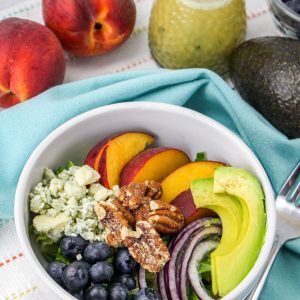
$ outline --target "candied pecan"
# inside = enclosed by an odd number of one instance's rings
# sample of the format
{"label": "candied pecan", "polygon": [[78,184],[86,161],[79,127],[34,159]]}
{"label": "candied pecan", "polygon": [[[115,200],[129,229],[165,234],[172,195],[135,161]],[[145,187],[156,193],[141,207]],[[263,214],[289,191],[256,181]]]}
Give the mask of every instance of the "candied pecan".
{"label": "candied pecan", "polygon": [[128,223],[132,226],[134,226],[135,222],[136,222],[135,219],[134,215],[127,209],[123,206],[122,205],[118,199],[119,198],[114,198],[111,203],[115,205],[119,211],[120,210],[123,214],[123,216],[127,219]]}
{"label": "candied pecan", "polygon": [[150,201],[147,203],[145,203],[139,207],[139,208],[134,211],[133,210],[134,217],[135,215],[135,220],[136,222],[148,220],[150,209],[150,204],[149,206]]}
{"label": "candied pecan", "polygon": [[163,193],[161,184],[158,182],[156,182],[151,180],[149,181],[145,181],[145,184],[147,188],[146,191],[145,196],[155,200],[161,198]]}
{"label": "candied pecan", "polygon": [[145,269],[151,272],[159,272],[170,258],[169,252],[159,235],[156,231],[151,225],[151,224],[145,221],[140,221],[136,223],[136,230],[137,234],[135,237],[129,236],[125,239],[123,243],[128,249],[133,258]]}
{"label": "candied pecan", "polygon": [[157,231],[161,233],[168,234],[179,232],[182,228],[184,224],[184,217],[178,208],[163,201],[159,200],[153,200],[148,203],[143,204],[135,213],[136,221],[140,221],[144,220],[149,222]]}
{"label": "candied pecan", "polygon": [[130,210],[134,210],[144,203],[148,202],[152,199],[157,199],[161,198],[162,194],[162,188],[160,182],[150,181],[146,181],[143,183],[130,183],[129,185],[121,187],[118,197],[119,201],[121,205]]}
{"label": "candied pecan", "polygon": [[119,193],[118,198],[121,204],[126,208],[130,210],[132,210],[138,208],[144,200],[147,188],[147,186],[143,183],[130,183],[130,184],[121,188]]}
{"label": "candied pecan", "polygon": [[98,217],[101,224],[105,227],[107,234],[107,238],[108,244],[114,247],[119,247],[128,234],[129,227],[128,222],[119,209],[113,204],[105,201],[101,201],[98,205],[97,203],[94,208],[95,212]]}

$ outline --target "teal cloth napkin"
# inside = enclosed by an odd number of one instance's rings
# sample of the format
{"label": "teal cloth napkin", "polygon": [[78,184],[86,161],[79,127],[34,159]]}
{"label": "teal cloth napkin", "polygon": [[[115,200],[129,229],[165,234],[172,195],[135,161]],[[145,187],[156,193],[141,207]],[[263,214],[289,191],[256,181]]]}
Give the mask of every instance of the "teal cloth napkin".
{"label": "teal cloth napkin", "polygon": [[[94,108],[113,103],[132,101],[144,101],[163,102],[188,107],[209,116],[225,125],[241,137],[256,154],[267,172],[276,193],[300,159],[300,139],[289,140],[268,123],[265,119],[246,103],[217,75],[209,71],[201,69],[189,69],[176,71],[162,70],[149,70],[114,74],[63,85],[52,89],[40,95],[29,101],[0,113],[0,218],[13,218],[13,202],[16,185],[21,171],[28,158],[37,145],[54,129],[71,118]],[[300,265],[300,239],[290,243],[281,252],[274,266],[261,299],[265,300],[274,299],[299,299]]]}

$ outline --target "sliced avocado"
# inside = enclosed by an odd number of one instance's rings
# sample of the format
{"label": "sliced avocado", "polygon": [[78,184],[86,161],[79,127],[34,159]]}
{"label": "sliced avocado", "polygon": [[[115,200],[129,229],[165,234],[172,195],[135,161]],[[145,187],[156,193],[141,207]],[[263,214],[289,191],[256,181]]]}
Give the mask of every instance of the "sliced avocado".
{"label": "sliced avocado", "polygon": [[243,223],[241,231],[241,237],[231,253],[221,256],[216,256],[215,260],[217,271],[218,294],[223,297],[227,294],[240,283],[252,268],[260,252],[264,239],[266,227],[266,217],[264,205],[264,193],[258,180],[251,174],[244,170],[231,167],[221,167],[216,169],[214,176],[214,193],[225,193],[235,197],[240,201],[243,211]]}
{"label": "sliced avocado", "polygon": [[216,212],[219,216],[222,222],[223,234],[219,246],[211,255],[212,281],[212,289],[214,294],[218,294],[218,284],[216,258],[218,256],[226,255],[232,251],[240,238],[243,220],[243,209],[238,199],[226,194],[214,194],[214,179],[201,179],[192,182],[191,189],[196,207],[210,209]]}

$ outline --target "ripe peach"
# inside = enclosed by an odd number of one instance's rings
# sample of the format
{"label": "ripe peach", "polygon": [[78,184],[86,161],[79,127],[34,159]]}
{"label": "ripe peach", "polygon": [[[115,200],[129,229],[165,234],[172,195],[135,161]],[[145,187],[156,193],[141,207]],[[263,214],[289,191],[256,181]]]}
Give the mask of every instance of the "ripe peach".
{"label": "ripe peach", "polygon": [[180,167],[190,162],[189,158],[182,150],[166,147],[158,147],[149,149],[148,149],[140,153],[131,160],[124,168],[121,173],[120,178],[120,186],[127,185],[132,182],[143,182],[146,180],[154,180],[160,182],[167,176],[175,170]]}
{"label": "ripe peach", "polygon": [[109,142],[110,141],[119,136],[121,134],[117,134],[117,135],[112,136],[101,141],[92,148],[89,152],[85,160],[85,164],[90,166],[91,167],[96,170],[98,170],[100,161],[103,151]]}
{"label": "ripe peach", "polygon": [[114,185],[119,184],[119,180],[120,174],[125,165],[135,156],[146,148],[146,147],[154,142],[154,137],[148,133],[140,132],[125,132],[113,136],[102,141],[92,148],[86,158],[85,163],[89,165],[99,172],[101,176],[100,181],[101,184],[108,188],[112,188]]}
{"label": "ripe peach", "polygon": [[70,0],[66,1],[56,0],[43,0],[43,14],[45,23],[57,36],[66,50],[76,56],[93,56],[102,54],[110,51],[114,49],[124,42],[130,35],[134,27],[136,16],[136,8],[133,0]]}
{"label": "ripe peach", "polygon": [[33,21],[16,18],[8,18],[0,22],[0,107],[7,108],[16,104],[24,101],[42,92],[51,87],[62,83],[65,75],[65,62],[63,50],[57,37],[46,27]]}
{"label": "ripe peach", "polygon": [[204,178],[213,178],[214,172],[216,167],[224,166],[224,164],[220,162],[208,161],[201,161],[199,162],[193,162],[185,165],[177,169],[168,176],[162,181],[163,195],[161,200],[163,200],[169,203],[177,197],[181,193],[189,189],[192,181],[197,179]]}
{"label": "ripe peach", "polygon": [[191,191],[190,189],[187,190],[182,192],[173,200],[169,203],[179,208],[185,219],[185,225],[186,225],[200,218],[207,217],[212,217],[217,215],[212,211],[208,209],[204,208],[196,208]]}

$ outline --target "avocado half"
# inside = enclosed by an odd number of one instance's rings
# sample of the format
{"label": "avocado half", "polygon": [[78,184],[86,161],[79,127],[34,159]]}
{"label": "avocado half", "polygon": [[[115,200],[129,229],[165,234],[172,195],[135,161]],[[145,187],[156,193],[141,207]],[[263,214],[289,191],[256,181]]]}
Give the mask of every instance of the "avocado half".
{"label": "avocado half", "polygon": [[257,179],[245,170],[229,167],[221,167],[216,169],[213,180],[202,179],[193,182],[191,188],[196,207],[203,207],[212,209],[218,214],[222,221],[223,233],[219,247],[211,254],[212,268],[212,276],[213,294],[221,296],[225,296],[241,282],[252,268],[260,252],[264,239],[266,227],[266,217],[264,205],[264,194],[260,185]]}
{"label": "avocado half", "polygon": [[279,130],[290,138],[296,138],[300,137],[300,41],[288,38],[276,36],[277,37],[265,37],[252,39],[245,42],[235,49],[230,59],[230,76],[235,86],[243,98],[248,102]]}
{"label": "avocado half", "polygon": [[212,281],[212,289],[215,294],[218,294],[217,273],[216,257],[219,255],[225,255],[234,249],[236,243],[240,237],[243,221],[243,211],[239,200],[226,194],[214,194],[214,179],[200,179],[193,182],[192,185],[193,197],[197,207],[210,209],[217,213],[221,220],[222,224],[222,235],[220,244],[216,250],[211,255]]}

